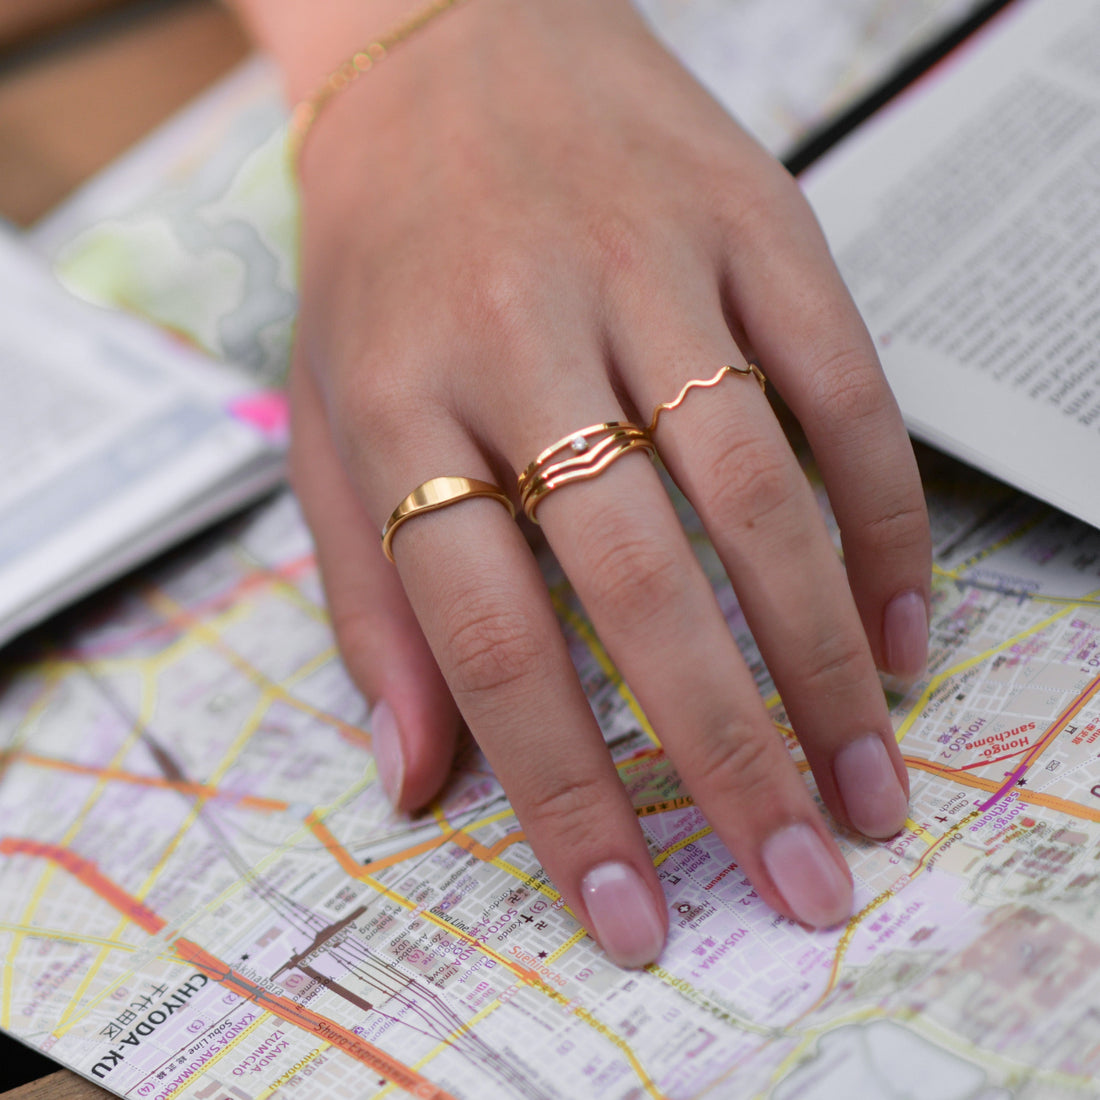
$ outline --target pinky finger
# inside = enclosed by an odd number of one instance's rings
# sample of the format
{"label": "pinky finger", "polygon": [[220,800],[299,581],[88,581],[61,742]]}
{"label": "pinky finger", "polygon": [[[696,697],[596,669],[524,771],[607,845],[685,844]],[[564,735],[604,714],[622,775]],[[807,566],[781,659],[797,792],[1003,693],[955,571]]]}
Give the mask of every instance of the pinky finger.
{"label": "pinky finger", "polygon": [[379,536],[354,492],[332,441],[326,416],[316,385],[300,360],[293,367],[289,381],[292,415],[290,466],[292,482],[315,541],[318,562],[340,651],[353,681],[372,705],[371,729],[378,776],[393,806],[410,811],[426,804],[440,790],[449,772],[460,724],[459,714],[407,599],[398,574],[382,552]]}

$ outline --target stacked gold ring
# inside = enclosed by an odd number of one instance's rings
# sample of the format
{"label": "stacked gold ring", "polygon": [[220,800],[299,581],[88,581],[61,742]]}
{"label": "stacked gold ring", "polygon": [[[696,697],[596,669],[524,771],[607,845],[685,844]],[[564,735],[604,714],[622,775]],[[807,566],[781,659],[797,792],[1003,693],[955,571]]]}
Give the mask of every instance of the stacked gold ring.
{"label": "stacked gold ring", "polygon": [[633,450],[643,449],[654,455],[654,444],[646,430],[627,422],[614,421],[593,425],[569,434],[545,449],[519,475],[520,500],[526,517],[537,523],[536,508],[545,495],[567,484],[597,476],[619,458]]}

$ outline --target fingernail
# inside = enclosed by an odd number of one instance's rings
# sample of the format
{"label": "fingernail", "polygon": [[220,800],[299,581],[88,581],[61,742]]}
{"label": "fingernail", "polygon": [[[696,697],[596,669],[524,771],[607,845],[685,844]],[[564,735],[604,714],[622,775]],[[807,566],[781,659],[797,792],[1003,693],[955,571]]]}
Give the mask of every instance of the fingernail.
{"label": "fingernail", "polygon": [[619,966],[630,968],[642,967],[655,960],[663,948],[665,936],[664,926],[652,895],[641,876],[629,864],[609,862],[594,867],[582,880],[581,888],[587,910],[598,941],[608,956]]}
{"label": "fingernail", "polygon": [[884,653],[889,672],[905,677],[916,677],[925,669],[928,653],[929,627],[926,603],[922,594],[914,590],[895,597],[886,608],[884,615]]}
{"label": "fingernail", "polygon": [[762,846],[762,859],[765,867],[787,904],[799,920],[813,927],[824,928],[843,922],[852,914],[852,883],[831,856],[821,838],[811,826],[799,823],[788,826],[771,835]]}
{"label": "fingernail", "polygon": [[398,723],[390,706],[383,700],[375,704],[370,717],[373,752],[378,776],[389,801],[394,807],[398,806],[404,775],[404,760]]}
{"label": "fingernail", "polygon": [[870,837],[883,838],[892,836],[901,829],[908,814],[908,800],[882,739],[876,734],[870,734],[850,743],[835,756],[833,767],[838,789],[852,824],[861,832]]}

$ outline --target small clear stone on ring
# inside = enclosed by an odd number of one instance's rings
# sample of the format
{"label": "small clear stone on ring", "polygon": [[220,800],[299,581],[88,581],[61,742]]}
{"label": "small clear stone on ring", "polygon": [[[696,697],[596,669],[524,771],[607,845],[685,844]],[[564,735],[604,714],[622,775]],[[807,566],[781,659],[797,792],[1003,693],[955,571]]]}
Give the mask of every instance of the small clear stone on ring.
{"label": "small clear stone on ring", "polygon": [[586,451],[589,445],[587,439],[582,435],[578,434],[571,439],[569,446],[574,453],[580,454]]}

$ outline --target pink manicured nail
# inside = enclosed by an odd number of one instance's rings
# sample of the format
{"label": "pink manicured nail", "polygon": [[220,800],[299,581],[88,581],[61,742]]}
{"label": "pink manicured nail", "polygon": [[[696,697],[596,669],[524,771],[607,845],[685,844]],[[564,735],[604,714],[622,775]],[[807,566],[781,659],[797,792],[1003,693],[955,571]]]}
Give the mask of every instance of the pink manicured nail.
{"label": "pink manicured nail", "polygon": [[928,651],[929,629],[927,609],[923,595],[915,590],[895,597],[886,608],[884,615],[884,653],[888,671],[900,676],[913,678],[921,674],[926,666]]}
{"label": "pink manicured nail", "polygon": [[398,806],[404,775],[404,760],[399,727],[393,711],[385,701],[379,701],[373,708],[371,714],[371,726],[372,744],[378,776],[387,797],[393,806]]}
{"label": "pink manicured nail", "polygon": [[792,824],[771,835],[762,847],[762,860],[775,885],[797,918],[812,927],[825,928],[843,922],[851,915],[853,896],[851,881],[831,856],[815,830],[807,824]]}
{"label": "pink manicured nail", "polygon": [[587,910],[599,942],[609,957],[619,966],[630,968],[642,967],[655,960],[663,948],[665,936],[664,927],[652,894],[637,871],[625,863],[609,862],[594,867],[582,880],[581,888]]}
{"label": "pink manicured nail", "polygon": [[870,734],[850,743],[835,756],[833,766],[838,789],[852,823],[859,831],[870,837],[883,838],[892,836],[902,828],[908,813],[908,800],[883,742],[877,734]]}

